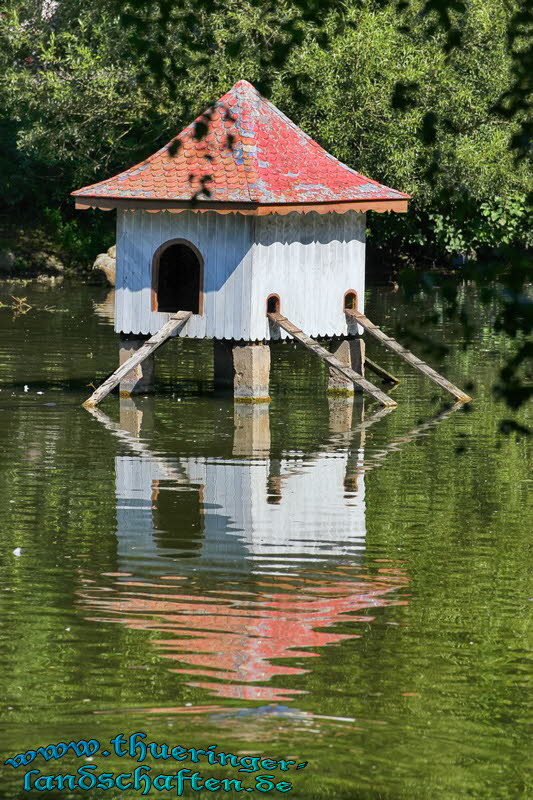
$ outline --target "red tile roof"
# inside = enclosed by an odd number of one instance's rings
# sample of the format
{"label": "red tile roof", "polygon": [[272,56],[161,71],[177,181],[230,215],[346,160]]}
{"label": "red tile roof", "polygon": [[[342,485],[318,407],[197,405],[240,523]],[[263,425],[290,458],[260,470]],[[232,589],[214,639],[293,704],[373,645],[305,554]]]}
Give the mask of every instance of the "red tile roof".
{"label": "red tile roof", "polygon": [[[410,196],[384,186],[358,173],[329,154],[243,79],[170,142],[143,162],[109,179],[78,190],[72,193],[76,198],[113,199],[139,201],[190,201],[195,194],[199,204],[228,203],[263,205],[277,204],[354,203],[369,201],[406,201]],[[195,137],[197,122],[208,122],[208,132],[202,140]],[[168,149],[177,141],[179,146],[174,156]],[[204,185],[211,195],[201,193]]]}

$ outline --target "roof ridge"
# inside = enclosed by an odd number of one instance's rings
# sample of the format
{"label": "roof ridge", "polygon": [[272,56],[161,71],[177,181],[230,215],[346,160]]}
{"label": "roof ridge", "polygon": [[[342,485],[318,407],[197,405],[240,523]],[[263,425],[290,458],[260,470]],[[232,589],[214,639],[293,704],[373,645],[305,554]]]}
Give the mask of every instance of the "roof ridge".
{"label": "roof ridge", "polygon": [[[250,202],[257,202],[257,198],[252,191],[248,177],[247,162],[252,160],[244,149],[245,144],[241,141],[241,146],[243,149],[243,168],[247,191]],[[248,85],[252,89],[254,93],[260,96],[258,91],[248,82],[244,80],[237,82],[230,91],[235,90],[235,94],[237,101],[238,110],[240,111],[240,99],[239,93],[242,89],[243,95],[248,89]],[[235,127],[242,141],[243,134],[242,125],[242,113],[237,113],[235,121]],[[250,115],[253,128],[253,135],[251,138],[255,139],[256,131],[256,112]],[[251,168],[251,164],[248,164],[249,168]]]}

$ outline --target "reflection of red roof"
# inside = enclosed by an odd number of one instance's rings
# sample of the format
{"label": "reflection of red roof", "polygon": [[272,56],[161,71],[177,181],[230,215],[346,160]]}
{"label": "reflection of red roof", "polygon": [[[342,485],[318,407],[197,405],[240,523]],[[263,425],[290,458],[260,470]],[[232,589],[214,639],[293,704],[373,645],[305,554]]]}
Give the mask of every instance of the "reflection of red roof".
{"label": "reflection of red roof", "polygon": [[[131,629],[158,631],[169,634],[173,638],[154,640],[167,658],[190,666],[173,670],[191,677],[190,685],[205,688],[220,696],[276,701],[301,693],[301,690],[256,685],[281,676],[297,675],[307,672],[305,668],[276,663],[271,660],[316,658],[319,654],[306,648],[321,648],[349,638],[358,638],[361,634],[356,632],[340,633],[333,628],[341,621],[370,622],[374,617],[354,613],[378,607],[407,604],[405,600],[386,597],[391,591],[407,584],[407,578],[401,569],[381,570],[379,578],[367,581],[336,580],[326,585],[316,584],[310,577],[305,587],[299,584],[297,596],[290,592],[258,594],[252,600],[224,599],[208,596],[195,596],[188,593],[168,594],[164,585],[150,584],[148,592],[137,592],[135,581],[116,582],[114,591],[107,590],[102,597],[92,595],[94,590],[83,594],[85,606],[118,615],[117,619]],[[198,678],[216,679],[216,683],[198,681]],[[89,619],[107,622],[106,616]]]}
{"label": "reflection of red roof", "polygon": [[[143,162],[109,179],[73,192],[79,208],[91,205],[161,208],[161,202],[172,203],[176,207],[188,203],[195,194],[202,205],[211,207],[217,203],[244,204],[245,208],[275,205],[351,204],[363,211],[375,203],[377,210],[406,210],[408,195],[382,185],[356,172],[329,154],[266,99],[247,81],[238,81],[232,89],[165,146]],[[208,133],[203,139],[195,138],[196,122],[208,122]],[[180,145],[175,155],[169,154],[169,146],[177,140]],[[204,185],[210,195],[201,194]],[[82,201],[89,197],[95,200],[91,203]]]}

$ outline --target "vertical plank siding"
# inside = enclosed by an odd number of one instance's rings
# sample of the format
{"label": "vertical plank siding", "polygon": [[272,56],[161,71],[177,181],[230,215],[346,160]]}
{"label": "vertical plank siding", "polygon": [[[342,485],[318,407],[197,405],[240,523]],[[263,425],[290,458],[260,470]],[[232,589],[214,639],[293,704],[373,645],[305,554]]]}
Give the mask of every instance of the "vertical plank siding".
{"label": "vertical plank siding", "polygon": [[[281,299],[281,312],[310,336],[323,336],[344,335],[349,333],[343,307],[344,293],[351,288],[357,292],[360,310],[364,309],[365,263],[365,215],[356,212],[320,214],[312,212],[305,214],[294,212],[285,216],[272,215],[256,218],[256,232],[253,258],[252,321],[253,339],[271,338],[270,326],[265,315],[265,302],[268,295],[277,293]],[[279,335],[283,337],[289,335],[282,331]]]}
{"label": "vertical plank siding", "polygon": [[199,214],[189,211],[174,214],[167,212],[150,213],[142,210],[117,210],[117,270],[115,304],[115,331],[125,333],[154,334],[168,321],[170,314],[151,311],[152,264],[155,251],[168,240],[182,237],[195,245],[204,258],[203,314],[194,316],[180,335],[195,338],[241,339],[254,341],[272,338],[266,312],[266,297],[274,293],[281,297],[281,312],[311,336],[343,335],[348,332],[346,318],[342,308],[344,294],[349,288],[357,291],[360,311],[364,311],[365,214],[350,211],[344,214],[291,213],[285,216],[273,215],[258,217],[210,212]]}

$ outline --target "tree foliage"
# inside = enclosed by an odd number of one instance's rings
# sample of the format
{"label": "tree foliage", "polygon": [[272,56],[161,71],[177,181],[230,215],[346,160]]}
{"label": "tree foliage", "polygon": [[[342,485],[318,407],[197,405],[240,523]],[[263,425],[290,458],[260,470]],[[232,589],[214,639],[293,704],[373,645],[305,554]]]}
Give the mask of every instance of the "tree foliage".
{"label": "tree foliage", "polygon": [[[526,115],[525,99],[512,101],[513,80],[517,80],[513,48],[519,48],[524,25],[514,22],[521,5],[515,0],[472,0],[468,3],[402,3],[400,12],[394,4],[380,0],[311,3],[203,0],[199,3],[133,0],[121,2],[66,0],[58,4],[10,0],[0,25],[4,157],[1,196],[4,203],[66,203],[71,188],[99,180],[147,155],[240,78],[248,78],[331,152],[359,171],[414,195],[413,212],[407,220],[379,220],[375,230],[375,242],[406,251],[413,245],[429,247],[434,254],[463,252],[508,241],[531,243],[524,218],[529,175],[525,159],[515,165],[508,141],[519,142]],[[511,225],[492,225],[492,215],[516,209]],[[512,22],[517,30],[509,41]]]}

